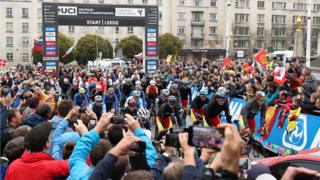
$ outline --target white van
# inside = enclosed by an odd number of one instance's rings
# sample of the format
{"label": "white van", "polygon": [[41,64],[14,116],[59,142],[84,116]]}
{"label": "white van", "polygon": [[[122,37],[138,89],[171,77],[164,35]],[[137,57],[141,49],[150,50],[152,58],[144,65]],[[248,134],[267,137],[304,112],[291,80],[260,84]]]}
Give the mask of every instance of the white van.
{"label": "white van", "polygon": [[97,60],[93,62],[94,61],[89,61],[88,63],[88,67],[90,67],[95,66],[103,68],[107,70],[111,70],[114,66],[119,66],[123,68],[127,67],[126,66],[126,62],[120,59],[116,58],[117,59],[107,59]]}

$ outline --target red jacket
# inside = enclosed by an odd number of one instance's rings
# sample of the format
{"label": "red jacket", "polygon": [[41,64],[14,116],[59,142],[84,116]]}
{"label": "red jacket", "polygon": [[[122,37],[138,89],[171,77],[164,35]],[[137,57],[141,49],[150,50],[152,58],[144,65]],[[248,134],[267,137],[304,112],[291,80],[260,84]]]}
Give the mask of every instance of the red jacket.
{"label": "red jacket", "polygon": [[45,180],[52,179],[55,177],[64,176],[68,176],[69,172],[68,160],[55,160],[49,155],[43,152],[32,153],[28,151],[25,151],[21,157],[21,158],[16,160],[10,164],[6,172],[5,180],[21,180],[25,179],[30,180]]}

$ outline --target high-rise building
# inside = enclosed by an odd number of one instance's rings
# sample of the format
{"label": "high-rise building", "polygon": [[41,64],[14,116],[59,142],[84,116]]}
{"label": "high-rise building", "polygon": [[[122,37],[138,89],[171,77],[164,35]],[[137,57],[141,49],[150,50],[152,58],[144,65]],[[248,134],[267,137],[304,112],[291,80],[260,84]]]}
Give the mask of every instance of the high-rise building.
{"label": "high-rise building", "polygon": [[[161,34],[169,32],[179,37],[183,42],[182,56],[197,59],[213,59],[224,56],[226,51],[227,37],[228,35],[230,44],[229,54],[235,57],[240,56],[249,57],[260,49],[265,48],[270,52],[278,50],[292,50],[294,42],[294,35],[296,27],[296,20],[299,15],[302,17],[305,37],[306,37],[307,11],[307,4],[301,0],[290,0],[286,1],[280,0],[0,0],[0,19],[1,23],[0,34],[0,58],[6,58],[11,65],[19,63],[32,63],[32,55],[31,50],[33,46],[33,40],[42,35],[42,2],[77,3],[109,4],[144,5],[159,5],[159,33]],[[141,39],[144,35],[144,27],[110,27],[78,26],[60,26],[58,31],[73,39],[75,43],[80,38],[86,34],[97,34],[109,40],[114,45],[126,36],[136,35]],[[317,55],[319,46],[320,8],[320,0],[313,0],[312,9],[312,26],[311,51],[312,55]],[[230,6],[227,6],[227,2],[230,2]],[[229,29],[229,33],[225,32]]]}

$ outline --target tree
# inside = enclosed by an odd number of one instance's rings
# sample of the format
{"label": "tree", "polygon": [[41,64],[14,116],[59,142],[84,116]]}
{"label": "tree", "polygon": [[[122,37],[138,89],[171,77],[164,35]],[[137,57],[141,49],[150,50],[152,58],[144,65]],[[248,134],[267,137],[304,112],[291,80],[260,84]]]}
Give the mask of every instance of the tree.
{"label": "tree", "polygon": [[177,37],[169,33],[165,33],[159,37],[159,52],[160,58],[165,58],[169,55],[172,55],[177,53],[179,55],[181,51],[181,49],[183,45],[182,41]]}
{"label": "tree", "polygon": [[[64,55],[68,48],[70,48],[74,43],[72,39],[68,37],[61,33],[59,33],[58,36],[59,56],[59,61],[63,63],[68,63],[74,60],[78,55],[78,53],[76,49],[72,49],[74,50],[69,55],[64,58],[61,57]],[[43,62],[43,52],[37,52],[32,49],[32,55],[36,64],[38,62]],[[41,37],[38,39],[42,39],[42,35]]]}
{"label": "tree", "polygon": [[95,60],[97,55],[97,48],[96,48],[98,45],[98,52],[102,51],[102,57],[105,58],[112,58],[112,47],[109,41],[105,39],[104,40],[101,36],[91,35],[86,35],[78,40],[78,42],[76,46],[76,49],[82,53],[78,53],[78,59],[77,59],[80,64],[88,64],[86,63],[90,60]]}
{"label": "tree", "polygon": [[143,41],[136,36],[134,35],[132,36],[130,36],[123,39],[117,44],[115,49],[116,51],[120,48],[124,49],[123,50],[123,54],[128,58],[132,58],[135,57],[133,56],[142,52],[142,45]]}

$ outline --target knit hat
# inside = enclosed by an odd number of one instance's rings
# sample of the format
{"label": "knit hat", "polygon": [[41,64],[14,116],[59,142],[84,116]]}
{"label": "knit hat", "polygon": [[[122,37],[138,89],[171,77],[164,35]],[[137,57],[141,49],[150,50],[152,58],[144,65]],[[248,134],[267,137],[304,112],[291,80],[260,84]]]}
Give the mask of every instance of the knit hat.
{"label": "knit hat", "polygon": [[46,143],[49,139],[49,136],[52,129],[52,124],[49,122],[44,122],[32,128],[31,131],[29,131],[25,137],[25,148],[31,151],[32,152],[38,152],[43,151],[44,148]]}

